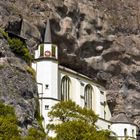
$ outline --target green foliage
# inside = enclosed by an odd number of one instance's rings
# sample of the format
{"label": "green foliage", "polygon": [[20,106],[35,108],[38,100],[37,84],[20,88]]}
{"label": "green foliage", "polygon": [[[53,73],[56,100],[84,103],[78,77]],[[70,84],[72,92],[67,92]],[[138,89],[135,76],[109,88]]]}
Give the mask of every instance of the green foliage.
{"label": "green foliage", "polygon": [[60,124],[62,125],[57,125],[56,130],[55,132],[57,133],[57,137],[54,139],[61,140],[108,140],[108,136],[110,133],[106,131],[97,131],[94,126],[90,125],[87,123],[80,120],[75,120],[67,122]]}
{"label": "green foliage", "polygon": [[43,131],[35,129],[36,128],[30,128],[28,132],[28,136],[23,139],[26,140],[44,140],[46,136],[46,135]]}
{"label": "green foliage", "polygon": [[10,117],[6,118],[8,117],[0,117],[0,137],[5,139],[6,140],[10,140],[8,139],[19,137],[19,133],[16,121],[16,118],[15,120],[12,116]]}
{"label": "green foliage", "polygon": [[20,138],[19,135],[19,131],[17,125],[17,119],[13,108],[9,106],[3,105],[5,104],[0,103],[0,139],[5,140],[12,140],[16,139],[18,140]]}
{"label": "green foliage", "polygon": [[32,60],[32,56],[30,54],[29,50],[27,48],[25,43],[19,39],[17,38],[8,38],[8,42],[12,51],[16,54],[20,56],[22,56],[23,59],[28,63]]}
{"label": "green foliage", "polygon": [[8,36],[8,33],[4,31],[4,30],[0,28],[0,32],[7,40]]}
{"label": "green foliage", "polygon": [[97,121],[98,117],[93,111],[86,108],[82,108],[78,105],[71,101],[61,101],[61,102],[52,107],[52,109],[49,113],[49,117],[50,117],[52,121],[60,122],[58,123],[51,123],[47,126],[48,130],[49,131],[53,131],[56,133],[56,137],[54,138],[50,138],[50,140],[111,140],[110,137],[110,132],[106,130],[97,130],[95,123]]}
{"label": "green foliage", "polygon": [[7,106],[1,103],[0,104],[0,117],[8,117],[13,116],[13,118],[17,118],[16,117],[14,110],[11,106]]}
{"label": "green foliage", "polygon": [[53,119],[54,118],[59,118],[59,120],[63,122],[67,122],[71,120],[72,119],[76,119],[83,120],[91,124],[93,124],[97,121],[98,117],[93,111],[85,108],[82,108],[74,102],[73,103],[70,99],[69,101],[62,101],[54,106],[53,106],[51,111],[49,112],[48,116]]}
{"label": "green foliage", "polygon": [[25,42],[22,41],[18,38],[11,38],[9,37],[7,32],[6,32],[1,29],[0,28],[0,33],[2,33],[2,34],[6,39],[7,40],[11,50],[13,51],[11,52],[13,52],[17,55],[21,56],[27,63],[31,63],[30,62],[32,59],[32,57],[25,43]]}
{"label": "green foliage", "polygon": [[36,73],[35,73],[34,69],[29,66],[26,66],[25,68],[27,72],[33,76],[35,78]]}
{"label": "green foliage", "polygon": [[19,135],[20,131],[18,129],[17,119],[13,108],[9,106],[3,105],[5,104],[0,103],[0,140],[44,140],[46,136],[46,135],[42,129],[40,129],[30,128],[28,132],[28,136],[24,137],[22,137]]}

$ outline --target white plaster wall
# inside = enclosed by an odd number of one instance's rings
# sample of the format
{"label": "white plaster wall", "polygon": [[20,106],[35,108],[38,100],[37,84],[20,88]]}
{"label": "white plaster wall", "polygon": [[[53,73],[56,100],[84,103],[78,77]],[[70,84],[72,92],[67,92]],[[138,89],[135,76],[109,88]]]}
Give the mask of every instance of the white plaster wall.
{"label": "white plaster wall", "polygon": [[51,53],[52,55],[52,46],[56,47],[55,48],[55,58],[58,59],[58,49],[56,45],[50,44],[41,44],[41,45],[39,45],[38,50],[35,51],[35,59],[39,58],[40,56],[40,46],[42,45],[44,46],[44,55],[43,55],[45,58],[45,52],[48,51],[50,52],[50,56],[46,56],[48,57],[52,57]]}
{"label": "white plaster wall", "polygon": [[[90,85],[91,85],[93,89],[92,98],[92,109],[96,114],[96,107],[97,97],[98,93],[96,93],[95,86],[94,87],[93,83],[91,83],[87,81],[85,82],[85,86],[90,83]],[[84,86],[84,88],[85,88],[85,87]]]}
{"label": "white plaster wall", "polygon": [[[66,70],[62,70],[62,69],[58,71],[58,62],[53,60],[50,60],[46,58],[46,59],[36,61],[36,63],[33,63],[32,66],[35,69],[36,73],[36,80],[37,78],[39,96],[41,99],[39,100],[41,113],[44,118],[43,125],[45,129],[47,127],[45,126],[49,123],[48,112],[50,111],[51,107],[58,103],[58,92],[60,95],[60,88],[61,84],[60,84],[62,77],[66,75],[70,78],[71,82],[71,93],[70,98],[82,107],[84,107],[84,99],[81,98],[82,95],[84,98],[84,90],[86,85],[89,84],[93,87],[93,108],[92,108],[95,113],[99,115],[100,118],[104,118],[104,109],[106,112],[106,119],[109,120],[111,116],[111,114],[108,105],[105,106],[101,105],[101,101],[102,103],[106,102],[106,93],[102,94],[101,94],[100,90],[102,90],[95,84],[90,80],[81,76],[75,72],[70,72]],[[107,129],[110,127],[112,131],[113,131],[119,136],[124,136],[124,129],[127,128],[128,136],[132,137],[132,131],[134,128],[134,135],[136,135],[136,126],[134,126],[130,124],[121,124],[116,123],[111,125],[111,123],[102,119],[99,119],[96,124],[101,129]],[[44,52],[47,50],[52,51],[52,44],[45,44],[44,47]],[[37,49],[39,50],[35,52],[35,58],[39,58],[40,56],[40,49]],[[58,57],[57,52],[57,47],[56,50],[56,58]],[[45,106],[49,107],[46,110]],[[58,82],[59,79],[59,84]],[[59,93],[58,91],[59,88]]]}
{"label": "white plaster wall", "polygon": [[[105,109],[106,113],[106,118],[104,119],[111,120],[109,119],[113,116],[111,116],[111,112],[107,103],[107,102],[106,103]],[[106,91],[104,92],[105,96],[105,102],[106,100],[107,101],[106,96]]]}
{"label": "white plaster wall", "polygon": [[110,120],[111,116],[112,118],[110,110],[108,105],[105,106],[106,115],[105,119]]}
{"label": "white plaster wall", "polygon": [[[70,73],[64,70],[59,70],[59,76],[60,74],[59,82],[61,82],[61,80],[64,76],[68,76],[70,78],[71,82],[71,96],[70,96],[73,101],[74,101],[82,107],[84,107],[84,99],[81,98],[81,96],[84,96],[84,90],[86,85],[89,84],[93,87],[93,110],[95,113],[95,114],[99,115],[100,118],[103,118],[98,120],[97,124],[100,128],[105,129],[109,129],[107,128],[111,126],[111,123],[107,121],[103,120],[104,118],[104,109],[106,112],[106,118],[108,121],[111,117],[111,114],[109,109],[107,105],[106,105],[105,109],[101,104],[101,101],[104,102],[106,101],[106,94],[104,90],[104,94],[101,94],[100,89],[95,85],[94,84],[94,83],[89,80],[83,78],[79,76],[72,73]],[[82,87],[81,85],[82,82]]]}
{"label": "white plaster wall", "polygon": [[[108,104],[105,105],[105,107],[100,103],[104,103],[105,102],[106,104],[106,91],[100,89],[96,86],[94,86],[94,91],[96,95],[96,98],[95,105],[96,103],[95,108],[95,113],[99,115],[99,117],[107,120],[110,120],[111,116],[111,112],[110,112]],[[105,110],[106,114],[105,116],[104,112]],[[103,93],[101,93],[102,90]]]}
{"label": "white plaster wall", "polygon": [[[55,105],[58,101],[54,100],[57,99],[58,99],[58,65],[57,61],[51,61],[46,59],[43,61],[37,61],[35,66],[35,64],[32,66],[35,67],[36,71],[36,75],[38,90],[39,95],[40,111],[41,114],[44,118],[43,123],[42,123],[45,130],[46,130],[46,126],[49,122],[48,113],[53,105]],[[45,109],[45,106],[48,106],[48,109]],[[48,87],[45,86],[48,85]]]}
{"label": "white plaster wall", "polygon": [[105,97],[105,93],[101,93],[100,91],[100,102],[104,103],[105,100],[106,102]]}
{"label": "white plaster wall", "polygon": [[74,101],[78,104],[80,105],[80,93],[79,95],[80,91],[80,84],[78,80],[77,78],[76,80],[76,78],[72,76],[67,73],[63,72],[65,73],[61,73],[61,79],[65,76],[67,75],[70,79],[71,83],[70,82],[71,86],[70,84],[71,88],[70,93],[70,99]]}
{"label": "white plaster wall", "polygon": [[101,101],[100,90],[97,88],[99,87],[94,86],[94,92],[96,95],[95,109],[95,113],[98,115],[100,115],[98,116],[102,118],[103,116],[101,114],[101,108],[100,99]]}
{"label": "white plaster wall", "polygon": [[[41,100],[40,98],[40,104],[42,108],[42,111],[43,109],[42,115],[44,119],[43,124],[43,126],[45,129],[46,130],[47,123],[48,125],[50,122],[50,118],[48,116],[48,112],[51,110],[52,106],[53,106],[57,103],[59,102],[57,100],[47,99],[43,99]],[[45,106],[48,106],[48,108],[45,108]]]}
{"label": "white plaster wall", "polygon": [[[71,73],[67,71],[60,69],[62,70],[59,70],[60,79],[59,82],[61,82],[61,79],[65,76],[67,75],[70,79],[71,81],[71,99],[81,106],[84,107],[84,99],[81,98],[82,95],[84,98],[84,90],[86,85],[89,84],[93,87],[93,93],[92,98],[93,96],[92,103],[92,108],[94,112],[98,115],[100,116],[98,117],[104,118],[104,111],[105,109],[107,116],[106,114],[106,119],[110,120],[111,115],[110,111],[106,105],[106,108],[103,108],[105,107],[101,105],[101,101],[102,102],[104,103],[106,100],[106,96],[105,92],[103,96],[100,92],[100,90],[96,85],[95,86],[93,82],[87,79],[73,73]],[[81,85],[82,82],[82,87]],[[61,93],[60,91],[59,93]]]}
{"label": "white plaster wall", "polygon": [[111,126],[111,123],[109,121],[105,121],[105,120],[99,118],[97,122],[96,121],[96,125],[100,128],[98,129],[106,129],[110,130]]}
{"label": "white plaster wall", "polygon": [[124,130],[126,127],[127,131],[127,136],[132,137],[132,130],[134,130],[134,135],[136,138],[136,133],[137,127],[135,125],[129,124],[125,123],[127,124],[123,123],[124,124],[120,123],[115,123],[111,125],[111,130],[116,133],[117,136],[124,136]]}
{"label": "white plaster wall", "polygon": [[40,49],[36,50],[35,51],[35,59],[40,57]]}
{"label": "white plaster wall", "polygon": [[50,44],[44,44],[44,54],[46,50],[47,51],[50,51],[52,55],[52,46],[56,47],[55,48],[55,55],[56,57],[54,58],[58,59],[58,49],[56,45]]}
{"label": "white plaster wall", "polygon": [[72,95],[73,95],[72,98],[73,102],[74,100],[79,106],[81,102],[80,97],[80,84],[78,80],[73,77],[71,77],[72,85],[72,92],[73,90]]}
{"label": "white plaster wall", "polygon": [[[58,67],[57,56],[58,58],[57,51],[57,46],[55,46],[56,51],[56,55],[55,59],[57,60],[50,59],[51,57],[50,55],[49,59],[47,56],[45,59],[40,59],[40,47],[39,45],[38,50],[35,51],[35,57],[36,59],[34,63],[32,63],[32,67],[36,72],[36,78],[38,90],[39,95],[40,111],[41,115],[44,117],[43,124],[44,129],[46,130],[46,126],[49,122],[48,113],[50,111],[51,107],[55,105],[58,101],[57,102],[58,96]],[[52,51],[52,44],[44,44],[44,54],[45,52],[46,51]],[[47,108],[44,107],[46,106]],[[54,58],[53,56],[52,58]]]}
{"label": "white plaster wall", "polygon": [[[83,101],[81,100],[81,96],[84,96],[84,89],[87,84],[91,84],[91,82],[87,81],[84,79],[83,79],[80,77],[70,73],[69,72],[60,70],[59,73],[60,71],[60,75],[61,79],[65,76],[67,75],[69,77],[71,81],[71,96],[70,96],[73,101],[74,101],[79,105],[83,107],[84,107]],[[84,86],[81,86],[81,82],[82,82]],[[60,81],[61,83],[61,80]]]}
{"label": "white plaster wall", "polygon": [[85,106],[84,93],[85,85],[86,84],[81,81],[79,81],[80,85],[79,83],[80,89],[80,106],[83,107]]}
{"label": "white plaster wall", "polygon": [[37,68],[36,64],[37,63],[32,63],[32,67],[36,72],[36,66]]}
{"label": "white plaster wall", "polygon": [[37,83],[37,85],[39,97],[42,97],[43,89],[43,84],[41,83]]}
{"label": "white plaster wall", "polygon": [[[43,97],[59,98],[58,97],[58,66],[57,62],[53,61],[45,60],[43,61],[38,61],[37,64],[36,75],[37,83],[42,83],[43,87]],[[48,88],[46,87],[48,84]]]}

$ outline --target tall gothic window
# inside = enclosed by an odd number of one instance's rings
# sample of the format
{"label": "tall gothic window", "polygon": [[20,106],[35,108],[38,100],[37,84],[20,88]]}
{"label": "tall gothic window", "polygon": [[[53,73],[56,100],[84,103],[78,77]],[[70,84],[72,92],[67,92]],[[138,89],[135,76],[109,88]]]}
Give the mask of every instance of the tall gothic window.
{"label": "tall gothic window", "polygon": [[64,76],[62,79],[61,84],[61,100],[67,101],[68,99],[69,101],[70,93],[70,78],[68,76]]}
{"label": "tall gothic window", "polygon": [[87,85],[85,88],[85,107],[91,109],[92,109],[92,94],[93,90],[91,85]]}

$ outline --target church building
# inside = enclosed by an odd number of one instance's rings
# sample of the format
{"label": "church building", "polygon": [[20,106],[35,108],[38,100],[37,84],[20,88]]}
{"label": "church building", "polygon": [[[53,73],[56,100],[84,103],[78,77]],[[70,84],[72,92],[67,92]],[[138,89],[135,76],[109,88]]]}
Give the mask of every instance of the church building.
{"label": "church building", "polygon": [[43,122],[43,126],[46,130],[46,126],[49,122],[49,118],[47,115],[51,108],[53,106],[60,101],[63,100],[65,101],[70,99],[75,102],[82,107],[87,107],[85,108],[92,109],[99,117],[99,118],[96,125],[101,129],[105,129],[113,131],[118,138],[118,140],[125,140],[125,138],[129,138],[129,140],[136,140],[137,126],[137,125],[130,122],[125,114],[126,113],[122,113],[120,118],[117,118],[113,120],[111,114],[106,98],[106,89],[100,85],[94,82],[91,78],[77,72],[73,70],[60,65],[59,66],[58,51],[58,47],[52,43],[50,25],[50,23],[48,19],[47,22],[44,38],[44,42],[38,46],[38,48],[35,52],[35,56],[34,61],[32,64],[33,69],[36,71],[36,78],[39,96],[40,110],[40,112],[44,119]]}

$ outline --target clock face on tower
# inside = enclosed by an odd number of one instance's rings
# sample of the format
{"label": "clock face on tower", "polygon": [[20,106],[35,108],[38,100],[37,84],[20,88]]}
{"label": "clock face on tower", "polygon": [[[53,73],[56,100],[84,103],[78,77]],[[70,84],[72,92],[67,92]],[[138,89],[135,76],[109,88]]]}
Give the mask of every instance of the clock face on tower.
{"label": "clock face on tower", "polygon": [[57,58],[57,46],[53,44],[41,44],[39,47],[40,57],[48,57]]}
{"label": "clock face on tower", "polygon": [[51,52],[48,50],[46,50],[44,54],[46,58],[47,57],[50,57],[51,56]]}

